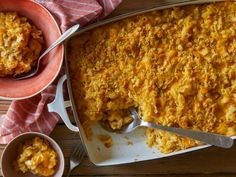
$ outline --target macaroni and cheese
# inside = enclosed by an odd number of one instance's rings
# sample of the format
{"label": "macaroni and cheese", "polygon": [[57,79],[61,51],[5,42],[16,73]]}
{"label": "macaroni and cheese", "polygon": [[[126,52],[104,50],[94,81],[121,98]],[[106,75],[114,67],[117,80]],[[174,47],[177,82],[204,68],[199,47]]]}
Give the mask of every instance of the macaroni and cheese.
{"label": "macaroni and cheese", "polygon": [[[236,135],[236,2],[222,2],[207,4],[186,6],[151,12],[121,20],[86,32],[72,39],[69,48],[69,65],[74,99],[75,99],[79,116],[86,130],[90,132],[89,125],[97,121],[105,121],[114,129],[118,129],[130,121],[127,111],[129,107],[133,106],[137,108],[143,120],[163,125],[223,134],[229,136]],[[148,128],[146,133],[148,146],[157,146],[164,154],[199,145],[199,142],[170,133]]]}
{"label": "macaroni and cheese", "polygon": [[50,176],[54,174],[55,172],[55,168],[57,164],[57,155],[54,149],[52,149],[47,141],[39,137],[35,137],[34,139],[28,140],[23,144],[20,145],[18,150],[19,154],[15,163],[15,167],[16,169],[21,171],[24,173],[28,172],[28,171],[38,175],[45,176]]}
{"label": "macaroni and cheese", "polygon": [[28,22],[27,18],[23,17],[20,17],[17,13],[13,12],[0,12],[0,77],[14,76],[30,71],[34,65],[42,49],[42,45],[44,41],[42,36],[42,32],[36,26],[32,25]]}

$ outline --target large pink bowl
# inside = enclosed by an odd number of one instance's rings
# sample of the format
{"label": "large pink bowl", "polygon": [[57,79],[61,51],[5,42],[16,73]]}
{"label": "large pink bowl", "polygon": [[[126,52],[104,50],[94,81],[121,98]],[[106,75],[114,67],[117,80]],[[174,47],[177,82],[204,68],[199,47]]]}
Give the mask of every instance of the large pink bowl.
{"label": "large pink bowl", "polygon": [[[37,94],[43,90],[49,85],[51,84],[58,74],[62,65],[64,48],[62,44],[53,50],[43,58],[41,65],[40,72],[35,76],[31,78],[24,80],[17,81],[13,79],[9,78],[0,78],[0,99],[4,99],[13,100],[22,99],[31,97]],[[50,13],[42,6],[30,0],[0,0],[0,12],[13,11],[18,12],[19,15],[24,16],[28,18],[30,22],[37,26],[37,27],[43,31],[45,42],[45,48],[49,47],[61,34],[60,30],[56,22]]]}

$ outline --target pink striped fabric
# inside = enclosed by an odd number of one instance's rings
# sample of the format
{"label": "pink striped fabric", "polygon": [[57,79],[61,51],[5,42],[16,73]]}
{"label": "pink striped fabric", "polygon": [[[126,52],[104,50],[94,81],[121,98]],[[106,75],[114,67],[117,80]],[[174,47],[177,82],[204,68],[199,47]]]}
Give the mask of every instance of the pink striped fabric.
{"label": "pink striped fabric", "polygon": [[[51,102],[55,96],[56,85],[51,85],[41,93],[31,98],[23,100],[17,101],[12,102],[6,115],[0,115],[0,144],[6,144],[13,138],[21,133],[31,131],[42,132],[40,133],[50,134],[59,120],[60,119],[58,115],[54,113],[49,113],[47,109],[47,103]],[[41,4],[45,7],[51,12],[61,28],[62,31],[64,31],[69,27],[74,24],[78,23],[84,25],[90,23],[96,19],[102,18],[106,16],[116,8],[121,2],[121,0],[37,0],[37,2]]]}
{"label": "pink striped fabric", "polygon": [[96,19],[102,18],[106,16],[115,9],[117,5],[122,1],[120,0],[47,0],[36,0],[48,9],[54,16],[56,20],[60,26],[62,31],[64,31],[70,26],[78,22],[78,20],[81,25],[86,25],[86,24],[95,20]]}

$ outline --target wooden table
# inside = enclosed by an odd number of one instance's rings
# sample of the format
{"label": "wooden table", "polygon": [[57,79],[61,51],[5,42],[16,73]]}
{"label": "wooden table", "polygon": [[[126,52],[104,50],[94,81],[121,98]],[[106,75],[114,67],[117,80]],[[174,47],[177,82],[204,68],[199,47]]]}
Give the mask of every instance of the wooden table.
{"label": "wooden table", "polygon": [[[214,147],[194,152],[163,159],[152,161],[143,162],[132,164],[115,166],[107,167],[97,167],[90,162],[88,158],[85,158],[80,166],[75,170],[73,172],[71,176],[107,176],[112,177],[125,176],[142,177],[146,176],[155,177],[153,176],[162,177],[178,177],[182,176],[193,177],[236,177],[236,144],[234,147],[228,150],[216,148]],[[78,133],[74,133],[68,130],[63,123],[59,123],[54,130],[51,135],[58,143],[63,149],[66,160],[65,174],[68,168],[69,156],[76,143],[79,139]],[[124,0],[117,10],[113,12],[111,16],[113,16],[127,12],[133,10],[141,9],[146,7],[155,6],[155,2],[159,0]],[[9,101],[0,101],[0,114],[4,114],[7,110],[10,103]],[[0,156],[4,147],[5,146],[0,146]]]}

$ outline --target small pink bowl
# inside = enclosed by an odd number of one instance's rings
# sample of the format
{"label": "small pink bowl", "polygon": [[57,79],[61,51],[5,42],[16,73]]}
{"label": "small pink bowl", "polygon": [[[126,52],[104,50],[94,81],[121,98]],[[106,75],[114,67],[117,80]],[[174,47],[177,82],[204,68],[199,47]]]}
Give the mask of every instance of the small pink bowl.
{"label": "small pink bowl", "polygon": [[52,176],[50,177],[62,177],[64,170],[64,158],[63,153],[59,146],[53,139],[46,135],[40,133],[34,132],[27,132],[29,133],[24,133],[16,137],[7,145],[3,151],[1,159],[1,165],[2,173],[3,177],[38,177],[38,176],[31,173],[23,173],[14,169],[13,163],[16,158],[18,154],[16,153],[20,143],[22,143],[26,140],[31,139],[37,136],[38,136],[48,141],[53,149],[55,150],[58,156],[58,163],[56,169],[56,173]]}
{"label": "small pink bowl", "polygon": [[[0,99],[17,100],[31,97],[39,93],[52,83],[58,74],[62,65],[64,48],[63,45],[57,47],[44,57],[41,63],[40,72],[35,76],[31,78],[24,80],[17,81],[13,79],[9,78],[0,78]],[[48,48],[56,39],[60,37],[61,33],[59,28],[56,22],[50,13],[44,7],[37,3],[31,0],[0,0],[0,12],[4,12],[13,11],[18,13],[19,15],[27,17],[31,23],[35,25],[43,31],[44,38],[45,42],[45,48]]]}

